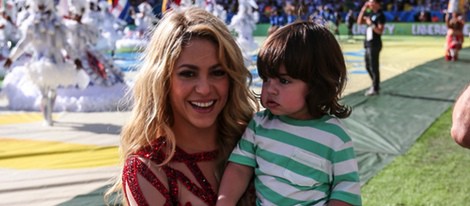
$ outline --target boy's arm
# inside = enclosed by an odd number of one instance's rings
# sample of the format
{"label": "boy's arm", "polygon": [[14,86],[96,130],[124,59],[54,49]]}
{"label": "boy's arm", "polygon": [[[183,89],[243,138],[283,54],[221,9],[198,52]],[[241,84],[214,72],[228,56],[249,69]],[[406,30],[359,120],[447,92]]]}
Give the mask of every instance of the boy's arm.
{"label": "boy's arm", "polygon": [[253,174],[253,168],[248,166],[230,162],[229,163],[223,175],[221,183],[219,189],[218,197],[217,206],[235,206],[245,191],[250,181]]}

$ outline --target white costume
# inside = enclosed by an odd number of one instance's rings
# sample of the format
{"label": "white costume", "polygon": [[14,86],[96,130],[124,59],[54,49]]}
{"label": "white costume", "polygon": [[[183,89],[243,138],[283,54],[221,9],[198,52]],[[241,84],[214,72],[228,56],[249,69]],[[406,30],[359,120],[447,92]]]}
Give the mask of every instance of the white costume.
{"label": "white costume", "polygon": [[65,20],[65,25],[70,29],[68,40],[69,44],[80,54],[79,57],[82,61],[84,69],[86,70],[91,79],[91,85],[102,86],[109,86],[123,82],[123,73],[117,68],[114,65],[111,58],[105,55],[93,47],[97,42],[100,37],[100,34],[96,28],[96,25],[90,25],[85,23],[81,23],[79,19],[73,19],[76,17],[80,18],[86,9],[85,5],[80,6],[77,2],[75,5],[71,7],[70,12],[75,17],[72,19]]}
{"label": "white costume", "polygon": [[[12,45],[16,44],[20,37],[21,33],[14,23],[12,15],[17,12],[12,12],[13,9],[7,9],[3,6],[0,10],[0,62],[3,62],[9,55]],[[10,1],[6,1],[6,7],[17,7]],[[1,66],[0,69],[0,77],[4,77],[6,72]]]}
{"label": "white costume", "polygon": [[[0,16],[0,60],[3,60],[8,57],[11,45],[16,44],[20,37],[20,33],[17,27],[12,22],[5,18],[3,16]],[[3,7],[0,11],[0,13],[6,13],[6,12]]]}
{"label": "white costume", "polygon": [[[74,51],[67,42],[67,33],[66,29],[59,18],[53,13],[44,12],[44,13],[39,12],[32,18],[30,18],[28,24],[26,32],[15,47],[11,50],[10,59],[13,61],[17,60],[27,49],[31,49],[31,57],[25,65],[28,69],[30,79],[40,87],[45,87],[56,88],[59,86],[68,86],[83,82],[76,78],[79,76],[75,67],[71,61],[66,59],[63,53],[64,49],[70,58],[76,57]],[[83,87],[87,85],[79,84]]]}
{"label": "white costume", "polygon": [[124,34],[125,38],[119,39],[121,40],[116,41],[116,46],[119,51],[126,51],[124,52],[141,50],[146,46],[148,42],[148,32],[159,19],[154,15],[151,5],[145,1],[138,5],[138,12],[133,14],[132,15],[132,19],[133,17],[136,26],[133,30],[128,27],[124,28]]}
{"label": "white costume", "polygon": [[133,16],[135,23],[136,27],[135,29],[139,38],[143,38],[154,24],[158,20],[154,14],[153,15],[152,6],[147,2],[145,1],[138,5],[138,12]]}
{"label": "white costume", "polygon": [[27,28],[27,24],[23,23],[27,21],[27,19],[31,17],[33,13],[32,3],[30,3],[34,0],[17,0],[16,3],[17,13],[16,22],[15,22],[18,28],[20,28],[21,32],[24,33],[26,32]]}
{"label": "white costume", "polygon": [[74,108],[69,108],[69,111],[109,111],[116,110],[121,100],[125,95],[129,87],[124,82],[124,75],[120,69],[114,65],[112,58],[106,55],[101,51],[94,48],[100,36],[100,34],[96,28],[96,25],[90,25],[86,23],[81,23],[81,18],[86,10],[86,5],[77,2],[70,5],[70,13],[73,18],[65,20],[65,24],[69,30],[68,42],[77,52],[85,70],[90,77],[90,84],[85,90],[67,89],[61,89],[59,94],[66,98],[66,103],[74,102]]}
{"label": "white costume", "polygon": [[259,13],[255,10],[254,12],[253,8],[259,8],[254,0],[239,0],[239,5],[237,14],[232,18],[231,22],[228,27],[231,29],[235,30],[238,35],[236,40],[240,47],[244,55],[245,59],[245,65],[250,66],[252,63],[251,57],[251,53],[255,51],[258,47],[257,43],[254,40],[253,36],[253,32],[256,28],[256,24],[259,20]]}
{"label": "white costume", "polygon": [[[98,52],[94,52],[90,47],[89,42],[95,42],[99,34],[87,32],[88,25],[78,23],[69,19],[66,24],[54,14],[53,5],[49,5],[48,12],[35,11],[34,18],[29,18],[27,22],[28,26],[28,31],[9,56],[12,60],[19,59],[12,65],[25,65],[12,68],[12,72],[7,75],[4,81],[4,90],[9,101],[9,108],[15,110],[37,110],[43,107],[43,97],[50,97],[56,101],[52,106],[53,111],[91,112],[102,111],[113,111],[127,108],[117,108],[129,87],[124,82],[122,72],[117,68],[106,66],[113,65],[112,59]],[[87,75],[90,70],[90,64],[101,69],[98,75]],[[83,68],[77,71],[74,61],[82,64]],[[34,2],[53,2],[50,0],[37,0]],[[75,87],[78,82],[81,89]],[[98,60],[90,63],[90,59]],[[88,58],[92,53],[92,58]],[[92,72],[89,74],[97,74]]]}
{"label": "white costume", "polygon": [[[78,70],[72,61],[77,62],[75,53],[67,42],[67,31],[61,20],[54,12],[52,1],[44,0],[35,0],[34,5],[36,12],[33,17],[29,18],[26,23],[26,32],[12,50],[6,64],[13,62],[19,66],[12,68],[12,72],[6,75],[3,86],[8,98],[10,109],[29,110],[42,110],[45,118],[49,125],[52,125],[52,118],[51,114],[55,101],[58,87],[66,87],[78,85],[81,88],[85,88],[89,82],[89,77],[82,70]],[[28,55],[22,55],[28,52]]]}
{"label": "white costume", "polygon": [[114,52],[116,49],[116,41],[123,37],[122,31],[124,27],[125,27],[127,23],[125,21],[121,20],[113,15],[110,11],[108,2],[104,1],[100,1],[99,4],[101,19],[101,24],[96,26],[99,26],[100,31],[101,35],[95,48],[99,50],[107,52],[110,51],[114,56]]}
{"label": "white costume", "polygon": [[206,7],[205,7],[207,11],[208,11],[220,19],[224,22],[226,22],[227,18],[227,13],[223,7],[224,6],[219,5],[215,0],[207,0],[206,3]]}
{"label": "white costume", "polygon": [[[70,1],[69,6],[70,8],[75,7],[80,7],[80,9],[85,9],[85,13],[82,16],[82,22],[87,24],[94,25],[97,30],[100,24],[101,26],[102,22],[102,16],[99,10],[98,4],[98,0],[68,0]],[[85,1],[87,4],[89,5],[85,5]]]}

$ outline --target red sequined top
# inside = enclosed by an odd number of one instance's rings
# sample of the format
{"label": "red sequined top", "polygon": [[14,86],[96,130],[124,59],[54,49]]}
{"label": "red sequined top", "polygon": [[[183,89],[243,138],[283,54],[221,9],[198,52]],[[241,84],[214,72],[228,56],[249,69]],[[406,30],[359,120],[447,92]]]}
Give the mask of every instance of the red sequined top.
{"label": "red sequined top", "polygon": [[[154,187],[167,201],[163,204],[158,205],[173,206],[192,206],[191,202],[181,203],[181,197],[178,197],[181,193],[180,189],[187,190],[202,201],[207,205],[211,206],[215,205],[217,198],[217,193],[215,192],[197,164],[199,162],[215,160],[217,153],[216,151],[189,154],[177,147],[176,152],[171,162],[180,163],[184,164],[189,170],[197,181],[198,185],[193,182],[180,170],[167,165],[157,168],[162,170],[166,176],[167,180],[163,181],[154,173],[144,161],[149,160],[156,164],[160,163],[164,160],[165,154],[160,150],[161,144],[150,148],[142,150],[127,159],[123,171],[123,186],[126,199],[129,204],[129,199],[131,194],[133,199],[139,206],[145,206],[149,205],[145,197],[140,184],[142,181],[146,181]],[[178,185],[182,185],[186,188],[178,188]]]}

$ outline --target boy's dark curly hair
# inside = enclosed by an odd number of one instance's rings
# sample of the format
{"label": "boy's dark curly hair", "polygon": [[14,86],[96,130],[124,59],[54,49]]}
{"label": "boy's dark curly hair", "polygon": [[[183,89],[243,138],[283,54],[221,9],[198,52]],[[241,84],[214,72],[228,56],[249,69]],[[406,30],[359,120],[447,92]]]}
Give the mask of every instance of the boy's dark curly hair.
{"label": "boy's dark curly hair", "polygon": [[284,65],[290,77],[304,81],[308,85],[309,93],[305,96],[310,114],[316,119],[324,115],[333,115],[339,118],[345,118],[349,116],[351,112],[351,108],[340,104],[339,100],[346,85],[347,76],[347,72],[345,63],[341,48],[334,36],[328,28],[321,24],[308,21],[298,21],[280,28],[268,37],[258,54],[257,65],[259,75],[264,80],[268,77],[280,77],[279,70],[280,66]]}

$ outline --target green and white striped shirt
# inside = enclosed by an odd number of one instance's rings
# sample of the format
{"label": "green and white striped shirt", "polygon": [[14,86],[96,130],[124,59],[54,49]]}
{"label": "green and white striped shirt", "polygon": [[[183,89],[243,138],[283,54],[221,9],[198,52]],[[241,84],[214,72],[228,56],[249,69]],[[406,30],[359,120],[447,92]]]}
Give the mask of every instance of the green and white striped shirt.
{"label": "green and white striped shirt", "polygon": [[351,139],[337,118],[330,116],[324,116],[320,119],[308,120],[297,120],[284,116],[273,115],[268,109],[257,113],[250,122],[242,138],[230,156],[229,161],[236,163],[253,167],[255,176],[255,185],[257,196],[257,205],[326,205],[330,199],[340,200],[355,205],[361,205],[360,183],[357,163]]}

